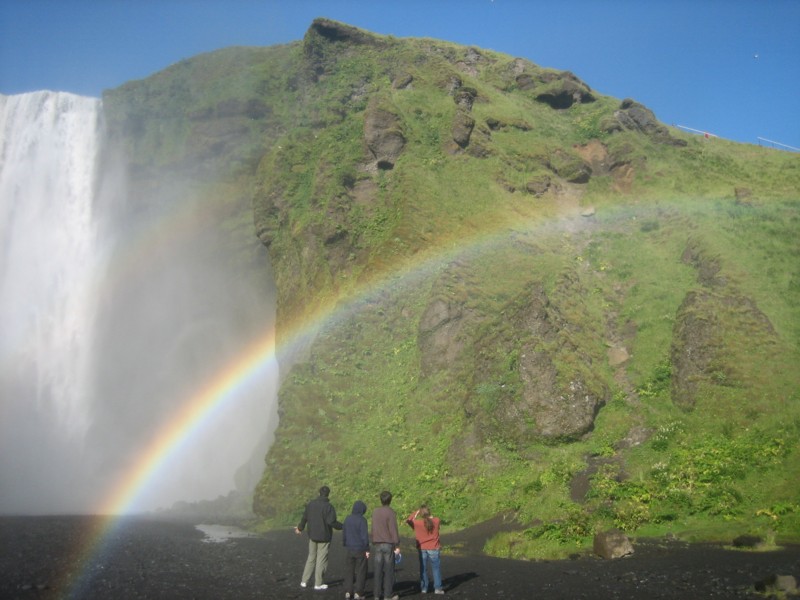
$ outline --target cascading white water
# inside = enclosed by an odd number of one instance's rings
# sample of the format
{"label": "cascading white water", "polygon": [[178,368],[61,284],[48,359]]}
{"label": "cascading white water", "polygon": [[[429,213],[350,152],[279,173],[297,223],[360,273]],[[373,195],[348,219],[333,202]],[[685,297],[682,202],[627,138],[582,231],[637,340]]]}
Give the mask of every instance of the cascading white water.
{"label": "cascading white water", "polygon": [[[128,200],[126,179],[103,151],[101,100],[64,93],[38,92],[0,98],[0,411],[0,513],[86,512],[94,510],[123,474],[138,462],[154,435],[179,405],[258,337],[272,328],[274,315],[272,282],[254,277],[252,267],[232,268],[245,252],[258,265],[267,258],[255,239],[236,245],[220,234],[203,203],[167,184],[168,192],[151,191],[145,209]],[[146,510],[171,506],[176,501],[211,500],[232,490],[237,469],[245,492],[259,474],[266,442],[276,422],[275,407],[276,365],[271,366],[181,445],[131,510]]]}
{"label": "cascading white water", "polygon": [[94,243],[96,236],[92,211],[100,104],[98,100],[64,93],[38,92],[0,98],[0,238],[4,241],[0,258],[0,358],[5,379],[30,378],[18,393],[34,396],[25,400],[35,402],[38,412],[53,412],[61,430],[73,438],[82,438],[88,427],[87,385],[92,328],[92,278],[96,249]]}

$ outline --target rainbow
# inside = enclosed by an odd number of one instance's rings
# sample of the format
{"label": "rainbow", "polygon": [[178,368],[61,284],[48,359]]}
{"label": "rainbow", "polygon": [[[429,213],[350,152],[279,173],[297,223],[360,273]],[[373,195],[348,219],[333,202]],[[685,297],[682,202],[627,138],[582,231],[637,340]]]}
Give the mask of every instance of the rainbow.
{"label": "rainbow", "polygon": [[196,396],[183,404],[181,408],[165,425],[150,444],[135,467],[129,472],[100,509],[98,514],[109,515],[117,515],[129,513],[131,507],[148,482],[156,473],[167,459],[186,439],[189,435],[214,415],[217,410],[228,401],[236,396],[237,392],[256,376],[275,355],[274,331],[270,331],[267,335],[253,344],[232,364],[222,371]]}
{"label": "rainbow", "polygon": [[402,264],[384,272],[356,290],[343,301],[329,303],[319,307],[315,314],[289,332],[278,348],[274,330],[269,331],[239,354],[237,358],[208,381],[199,392],[182,403],[178,411],[169,418],[142,453],[137,463],[123,475],[95,513],[99,515],[92,530],[87,532],[74,560],[69,563],[76,576],[73,582],[64,582],[60,588],[68,590],[65,597],[81,597],[81,593],[91,580],[91,567],[109,546],[108,540],[123,515],[131,513],[136,501],[173,454],[223,406],[235,398],[238,391],[249,383],[280,356],[306,344],[323,329],[355,313],[363,302],[376,294],[403,287],[420,281],[443,265],[469,252],[479,252],[501,241],[506,240],[512,231],[530,231],[531,223],[495,223],[491,231],[478,232],[470,239],[461,239],[460,243],[418,254]]}

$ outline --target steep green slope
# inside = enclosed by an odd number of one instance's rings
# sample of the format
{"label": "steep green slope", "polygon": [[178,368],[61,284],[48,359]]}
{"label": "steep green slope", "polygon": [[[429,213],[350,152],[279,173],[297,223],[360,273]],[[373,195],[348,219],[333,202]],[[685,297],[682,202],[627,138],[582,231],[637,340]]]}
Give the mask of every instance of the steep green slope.
{"label": "steep green slope", "polygon": [[371,507],[380,489],[392,489],[400,512],[427,500],[453,529],[503,513],[515,516],[521,531],[500,535],[488,548],[495,553],[533,557],[584,544],[595,529],[615,525],[629,531],[757,532],[796,537],[800,528],[800,507],[794,483],[800,475],[798,365],[800,355],[799,156],[750,146],[688,136],[661,125],[643,105],[599,95],[570,73],[555,71],[497,53],[433,40],[380,37],[328,20],[317,20],[300,43],[268,49],[233,49],[205,55],[106,94],[111,125],[136,159],[143,186],[176,168],[224,201],[232,196],[252,198],[256,236],[268,246],[278,290],[279,345],[285,377],[280,393],[281,421],[254,499],[254,510],[272,524],[293,522],[305,498],[324,483],[332,487],[338,507],[362,497]]}

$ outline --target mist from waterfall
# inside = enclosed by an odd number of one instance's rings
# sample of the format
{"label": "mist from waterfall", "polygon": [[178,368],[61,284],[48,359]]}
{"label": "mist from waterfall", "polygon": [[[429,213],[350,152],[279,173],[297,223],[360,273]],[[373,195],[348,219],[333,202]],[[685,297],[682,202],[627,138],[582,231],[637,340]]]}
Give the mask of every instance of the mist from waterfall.
{"label": "mist from waterfall", "polygon": [[[122,476],[136,464],[156,433],[181,405],[241,353],[245,346],[274,326],[274,293],[265,250],[255,240],[234,242],[220,231],[218,216],[206,203],[169,182],[132,199],[124,160],[115,158],[104,143],[101,100],[64,93],[37,92],[0,98],[0,453],[0,514],[93,513]],[[137,511],[170,507],[176,501],[212,500],[235,489],[248,493],[262,472],[264,454],[276,423],[277,366],[271,363],[221,407],[165,461],[130,509]]]}

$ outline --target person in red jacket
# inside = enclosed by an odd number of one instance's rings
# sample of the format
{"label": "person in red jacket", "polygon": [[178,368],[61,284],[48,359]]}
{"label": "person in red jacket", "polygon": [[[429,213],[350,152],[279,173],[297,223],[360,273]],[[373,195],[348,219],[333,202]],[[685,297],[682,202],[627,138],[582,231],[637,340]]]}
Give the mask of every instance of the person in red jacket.
{"label": "person in red jacket", "polygon": [[421,593],[428,593],[429,582],[427,568],[428,562],[430,564],[434,582],[434,589],[436,594],[444,594],[440,568],[440,519],[431,515],[430,509],[424,503],[419,509],[408,517],[406,522],[414,531],[417,546],[419,553]]}

